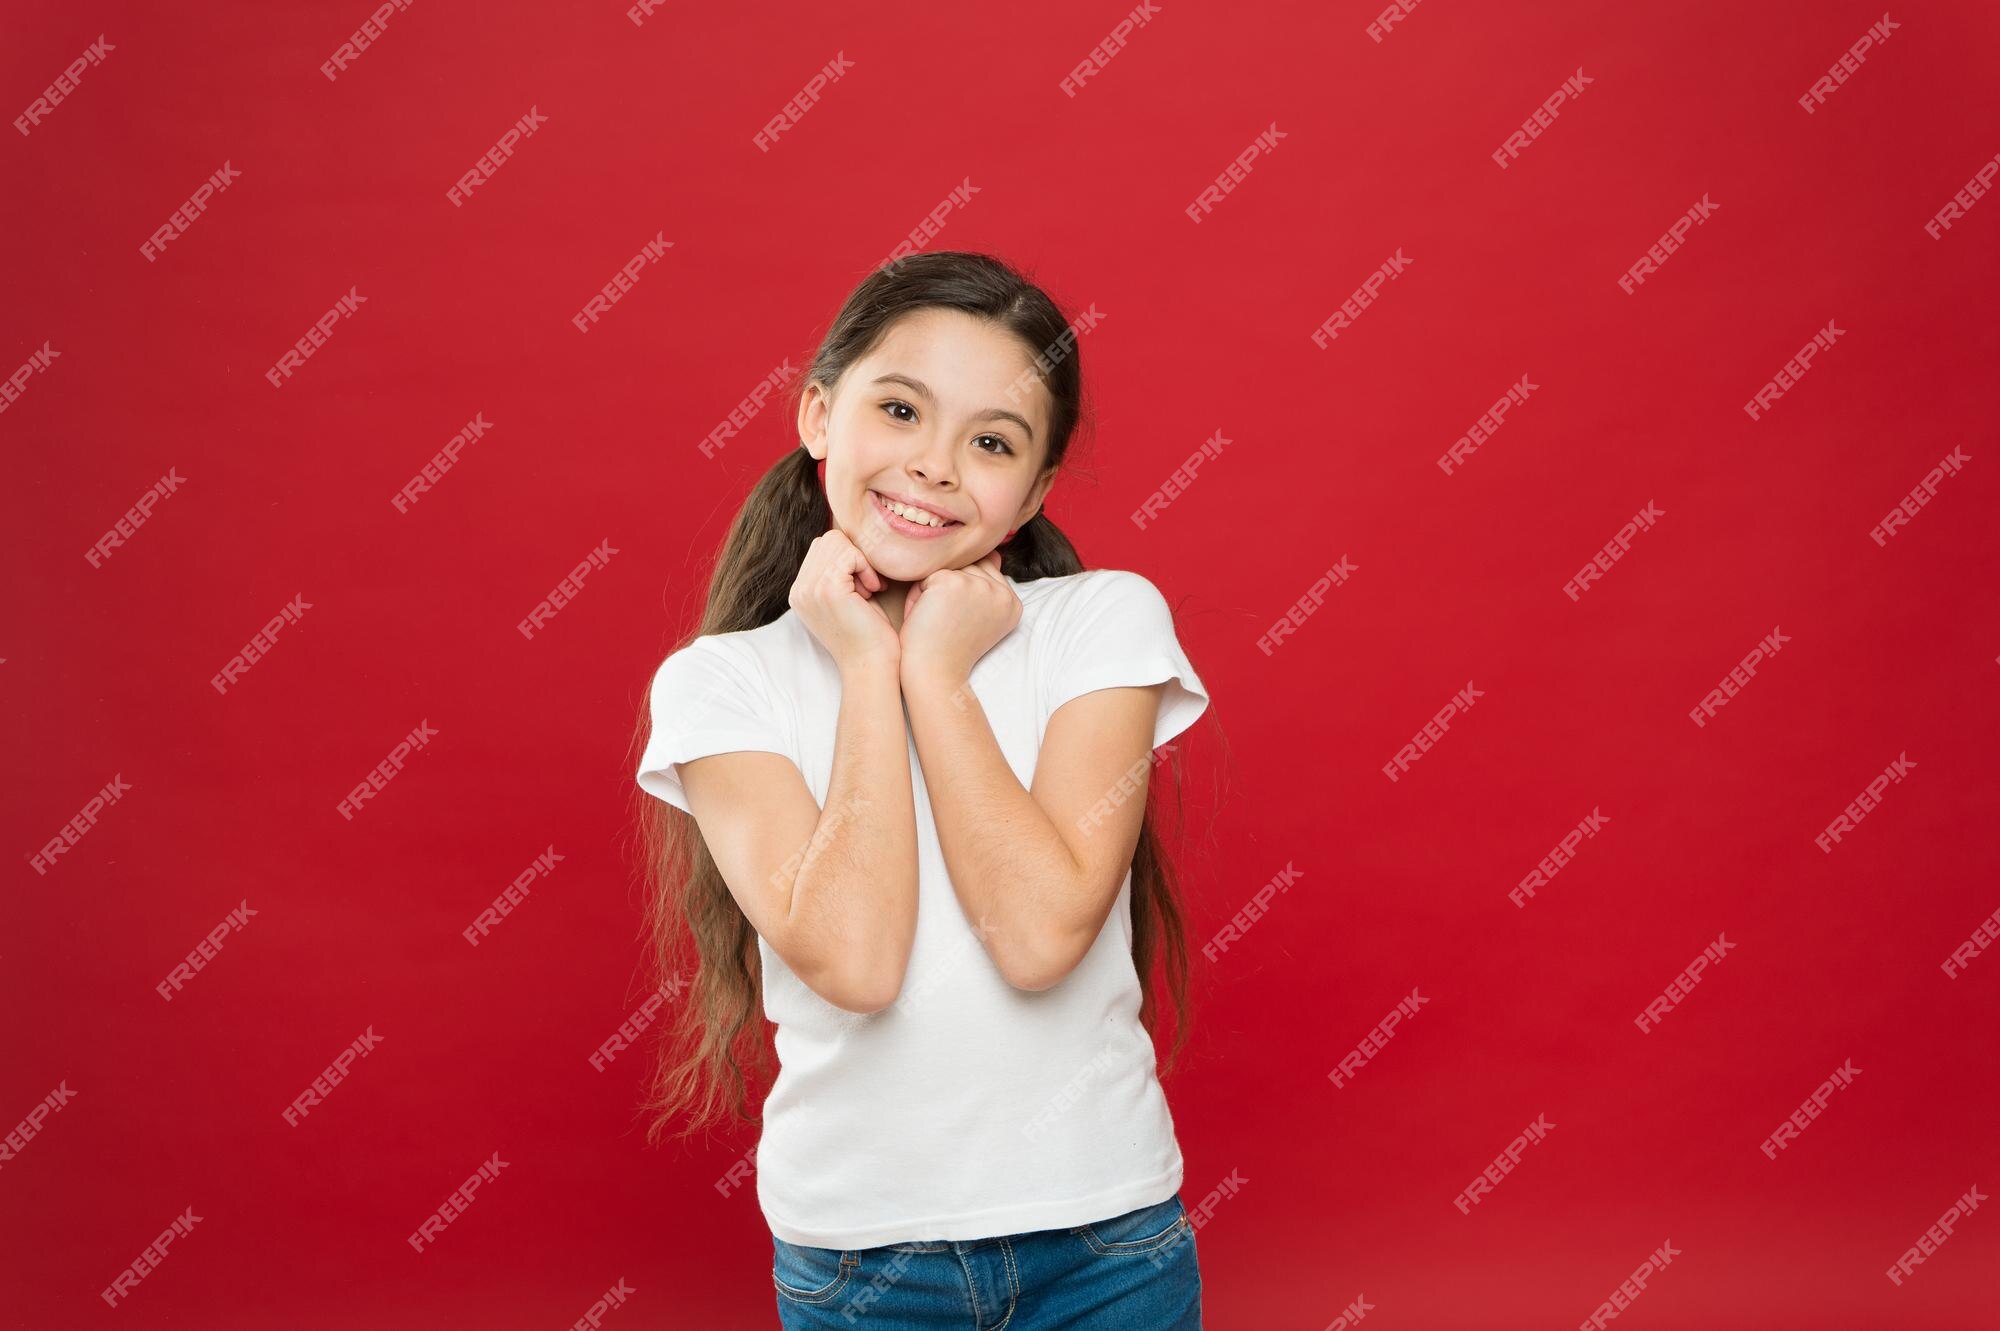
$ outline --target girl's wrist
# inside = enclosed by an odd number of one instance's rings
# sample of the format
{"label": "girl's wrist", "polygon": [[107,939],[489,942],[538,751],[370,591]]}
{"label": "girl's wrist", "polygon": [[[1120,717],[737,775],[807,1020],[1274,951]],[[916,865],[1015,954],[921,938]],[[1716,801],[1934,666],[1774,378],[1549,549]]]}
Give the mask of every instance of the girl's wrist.
{"label": "girl's wrist", "polygon": [[950,693],[965,686],[969,678],[969,671],[954,668],[946,663],[916,659],[905,656],[900,665],[899,674],[905,692],[927,692]]}
{"label": "girl's wrist", "polygon": [[899,680],[901,673],[901,652],[894,648],[871,652],[837,662],[843,680],[884,676]]}

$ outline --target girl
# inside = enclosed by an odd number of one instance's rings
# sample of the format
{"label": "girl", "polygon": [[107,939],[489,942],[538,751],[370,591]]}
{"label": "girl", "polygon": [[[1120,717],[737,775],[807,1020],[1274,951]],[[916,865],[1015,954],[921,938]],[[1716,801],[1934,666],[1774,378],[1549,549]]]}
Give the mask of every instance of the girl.
{"label": "girl", "polygon": [[[1042,509],[1081,413],[1081,376],[1074,334],[1047,294],[994,257],[935,251],[878,268],[848,298],[799,386],[798,448],[761,478],[727,533],[697,635],[669,656],[652,679],[638,782],[654,892],[649,910],[663,985],[682,975],[691,934],[693,979],[653,1084],[651,1139],[685,1110],[690,1130],[729,1111],[758,1124],[756,1195],[774,1241],[774,1286],[784,1328],[1137,1328],[1176,1331],[1200,1326],[1200,1279],[1193,1234],[1181,1202],[1182,1158],[1156,1072],[1150,966],[1163,943],[1177,1018],[1169,1065],[1185,1037],[1187,951],[1171,871],[1146,811],[1153,751],[1190,726],[1209,701],[1156,587],[1128,570],[1088,570]],[[760,1119],[747,1116],[743,1054],[764,1066],[759,997],[780,1064]]]}

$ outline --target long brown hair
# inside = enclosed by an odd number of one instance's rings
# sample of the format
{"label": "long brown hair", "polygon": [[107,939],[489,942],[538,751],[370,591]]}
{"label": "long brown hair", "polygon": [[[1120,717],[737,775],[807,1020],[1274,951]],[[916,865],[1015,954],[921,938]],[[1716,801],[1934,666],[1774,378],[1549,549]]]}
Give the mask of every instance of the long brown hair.
{"label": "long brown hair", "polygon": [[[771,1053],[761,1014],[761,964],[755,932],[730,893],[691,815],[632,786],[644,877],[651,988],[666,992],[669,1017],[654,1028],[644,1108],[649,1142],[656,1144],[676,1118],[686,1118],[680,1137],[725,1117],[761,1125],[761,1113],[750,1113],[748,1072],[769,1073]],[[1062,466],[1085,409],[1077,336],[1049,295],[1001,260],[979,253],[939,250],[898,259],[872,271],[847,298],[804,374],[787,390],[793,418],[806,385],[817,381],[830,393],[850,366],[870,352],[898,317],[930,306],[957,310],[986,319],[1018,336],[1036,357],[1037,375],[1052,400],[1047,467]],[[788,594],[813,540],[830,528],[831,515],[813,457],[795,443],[758,480],[731,524],[712,572],[698,626],[679,645],[701,636],[762,627],[788,612]],[[1162,1071],[1171,1070],[1188,1034],[1188,955],[1176,873],[1155,824],[1156,782],[1152,782],[1132,869],[1132,954],[1143,992],[1140,1021],[1152,1035],[1159,1019],[1150,972],[1160,959],[1175,1013],[1174,1038]],[[1078,573],[1085,567],[1068,539],[1040,509],[1002,548],[1002,573],[1021,582]],[[647,743],[649,699],[643,689],[628,772]],[[1180,808],[1179,756],[1170,749],[1176,826]]]}

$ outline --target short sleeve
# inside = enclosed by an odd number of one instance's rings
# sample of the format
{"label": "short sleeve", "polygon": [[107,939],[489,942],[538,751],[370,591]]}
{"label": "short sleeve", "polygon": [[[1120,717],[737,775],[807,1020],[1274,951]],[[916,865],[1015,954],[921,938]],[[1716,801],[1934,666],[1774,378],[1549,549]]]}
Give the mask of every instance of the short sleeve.
{"label": "short sleeve", "polygon": [[1087,572],[1058,608],[1049,648],[1044,658],[1047,717],[1073,698],[1098,689],[1168,683],[1161,699],[1152,746],[1155,750],[1189,727],[1208,706],[1208,694],[1178,641],[1170,609],[1160,591],[1145,577],[1132,571],[1107,569]]}
{"label": "short sleeve", "polygon": [[642,790],[691,813],[676,764],[712,754],[739,751],[767,751],[798,759],[760,661],[751,652],[730,650],[710,637],[702,637],[671,654],[656,672],[650,687],[650,734],[635,778]]}

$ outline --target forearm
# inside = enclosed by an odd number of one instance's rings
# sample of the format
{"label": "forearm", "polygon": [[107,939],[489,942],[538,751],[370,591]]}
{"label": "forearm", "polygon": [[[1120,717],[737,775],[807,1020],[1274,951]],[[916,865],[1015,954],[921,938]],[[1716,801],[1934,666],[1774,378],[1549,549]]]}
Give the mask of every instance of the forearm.
{"label": "forearm", "polygon": [[1043,988],[1068,971],[1081,921],[1074,918],[1081,868],[1057,828],[1009,766],[980,703],[964,680],[906,672],[902,684],[940,845],[956,896],[1001,972],[1019,988]]}
{"label": "forearm", "polygon": [[915,933],[918,877],[914,806],[903,706],[897,669],[892,661],[844,668],[831,777],[821,816],[793,883],[789,927],[814,941],[813,948],[842,991],[885,1004],[898,992]]}

